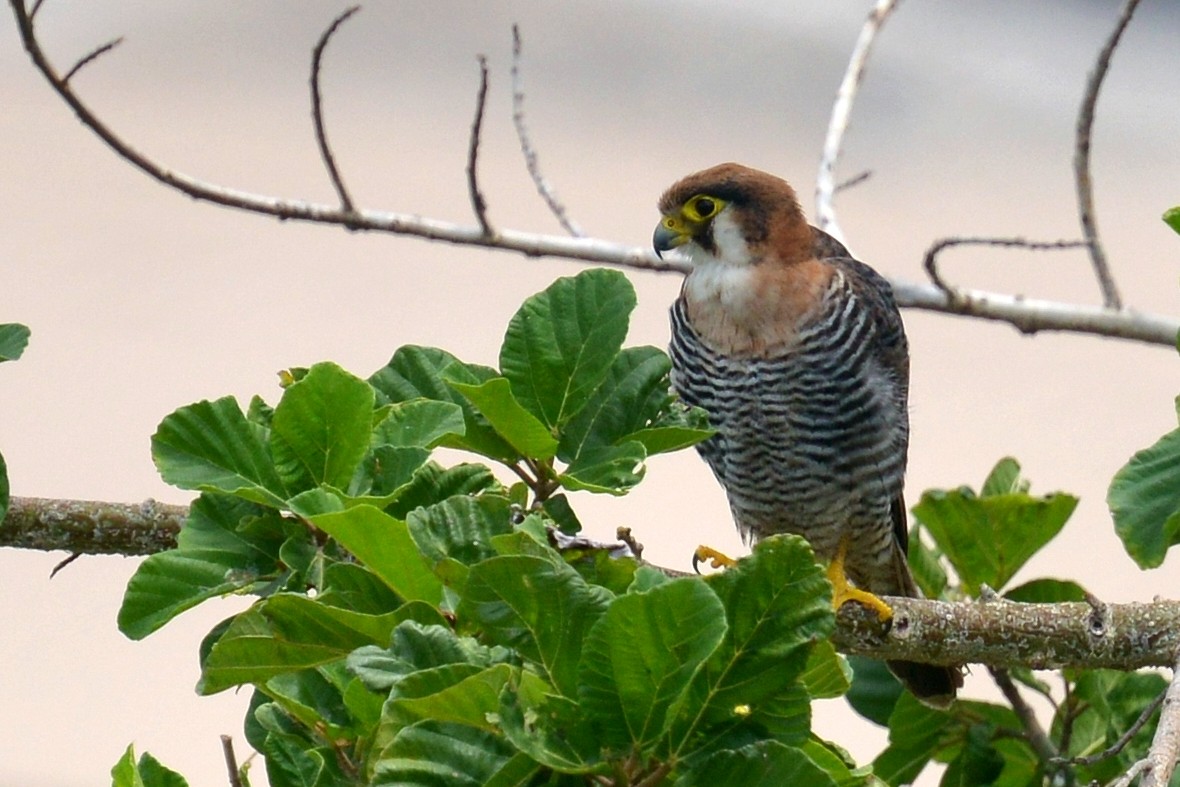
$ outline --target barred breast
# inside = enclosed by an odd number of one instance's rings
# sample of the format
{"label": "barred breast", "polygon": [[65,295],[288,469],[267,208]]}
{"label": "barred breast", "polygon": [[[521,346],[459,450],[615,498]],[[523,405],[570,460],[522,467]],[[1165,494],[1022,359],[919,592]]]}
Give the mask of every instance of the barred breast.
{"label": "barred breast", "polygon": [[671,309],[673,388],[685,403],[706,409],[717,434],[698,447],[727,493],[737,528],[748,542],[783,531],[806,537],[820,558],[831,559],[843,534],[852,535],[847,564],[852,581],[877,593],[912,595],[899,585],[893,556],[898,546],[890,510],[901,498],[908,442],[907,390],[908,367],[889,362],[906,354],[905,338],[887,283],[865,265],[841,259],[818,312],[797,329],[794,343],[771,357],[734,357],[706,344],[694,329],[682,298]]}

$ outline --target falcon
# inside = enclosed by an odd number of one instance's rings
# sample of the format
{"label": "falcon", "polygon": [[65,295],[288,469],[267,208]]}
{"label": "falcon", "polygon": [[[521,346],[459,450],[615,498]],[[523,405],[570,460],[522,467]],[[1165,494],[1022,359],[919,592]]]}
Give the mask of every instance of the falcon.
{"label": "falcon", "polygon": [[[908,539],[903,491],[909,432],[907,409],[909,358],[905,332],[889,283],[870,267],[854,259],[837,240],[807,223],[793,188],[780,177],[730,162],[687,176],[669,188],[659,200],[660,221],[652,241],[658,255],[676,248],[692,266],[671,309],[672,386],[684,403],[705,409],[716,434],[697,447],[726,492],[735,524],[747,544],[780,532],[805,537],[820,560],[828,561],[836,609],[851,599],[869,605],[885,621],[893,612],[879,596],[922,597],[905,559]],[[949,706],[962,682],[960,668],[891,661],[887,665],[919,700],[937,707]]]}

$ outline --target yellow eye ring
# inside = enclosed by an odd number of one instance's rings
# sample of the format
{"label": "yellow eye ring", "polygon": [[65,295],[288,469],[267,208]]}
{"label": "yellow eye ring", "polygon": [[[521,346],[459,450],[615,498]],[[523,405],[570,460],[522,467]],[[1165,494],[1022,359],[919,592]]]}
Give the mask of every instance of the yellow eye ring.
{"label": "yellow eye ring", "polygon": [[694,222],[706,221],[716,215],[725,205],[725,201],[703,194],[692,197],[685,205],[684,212],[687,218]]}

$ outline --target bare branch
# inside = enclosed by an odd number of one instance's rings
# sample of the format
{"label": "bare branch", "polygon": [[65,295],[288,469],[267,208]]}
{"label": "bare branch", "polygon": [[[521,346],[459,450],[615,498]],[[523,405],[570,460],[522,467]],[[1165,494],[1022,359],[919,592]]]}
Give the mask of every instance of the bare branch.
{"label": "bare branch", "polygon": [[[282,219],[342,226],[350,229],[411,236],[433,241],[510,251],[532,257],[545,256],[652,271],[687,271],[687,266],[673,255],[664,260],[650,250],[593,238],[575,238],[502,230],[489,236],[482,226],[460,225],[410,214],[358,209],[352,213],[332,206],[252,193],[210,184],[167,168],[138,151],[99,119],[59,76],[41,48],[21,0],[9,0],[15,12],[22,41],[34,65],[78,118],[123,159],[160,183],[199,200]],[[1049,330],[1091,334],[1174,347],[1180,328],[1180,320],[1171,317],[1027,298],[1000,293],[959,289],[953,299],[936,286],[892,280],[899,306],[1010,323],[1026,334]]]}
{"label": "bare branch", "polygon": [[578,225],[569,217],[565,208],[548,182],[540,171],[537,155],[532,145],[524,120],[524,93],[522,83],[520,63],[522,44],[518,26],[514,24],[512,28],[513,40],[513,58],[511,71],[513,92],[513,120],[527,169],[539,194],[560,224],[573,237],[583,237],[584,233]]}
{"label": "bare branch", "polygon": [[1023,333],[1032,334],[1042,331],[1060,331],[1096,335],[1160,345],[1174,348],[1180,331],[1180,320],[1171,317],[1127,310],[1116,311],[1103,307],[1027,298],[1019,295],[957,288],[953,299],[937,287],[893,280],[893,287],[899,306],[1009,323]]}
{"label": "bare branch", "polygon": [[1136,720],[1120,737],[1117,741],[1104,750],[1093,755],[1068,758],[1057,758],[1052,764],[1092,766],[1104,760],[1118,755],[1151,718],[1160,707],[1167,695],[1166,690],[1149,703],[1144,709]]}
{"label": "bare branch", "polygon": [[31,10],[28,15],[30,20],[34,19],[39,11],[44,1],[45,0],[35,0]]}
{"label": "bare branch", "polygon": [[1126,0],[1114,29],[1099,54],[1094,70],[1090,73],[1077,120],[1074,165],[1080,223],[1090,251],[1091,261],[1103,295],[1104,305],[1114,309],[1122,309],[1122,302],[1108,265],[1104,249],[1099,238],[1094,209],[1090,163],[1091,134],[1099,91],[1106,74],[1115,49],[1140,0]]}
{"label": "bare branch", "polygon": [[0,526],[0,546],[47,551],[61,550],[87,554],[147,555],[175,547],[177,535],[188,514],[188,507],[164,504],[151,500],[138,504],[120,504],[96,501],[60,500],[40,498],[12,497],[7,514]]}
{"label": "bare branch", "polygon": [[360,9],[360,5],[354,5],[337,16],[321,36],[313,51],[310,81],[312,109],[316,141],[327,172],[340,200],[342,210],[347,213],[354,212],[354,206],[337,167],[327,138],[322,109],[322,99],[320,87],[320,73],[323,54],[330,40],[340,26]]}
{"label": "bare branch", "polygon": [[481,228],[483,237],[493,237],[495,233],[488,220],[486,213],[487,209],[486,202],[479,188],[477,172],[477,160],[482,124],[484,118],[488,85],[488,70],[486,56],[478,55],[481,77],[477,98],[475,117],[472,125],[466,170],[469,194],[473,210]]}
{"label": "bare branch", "polygon": [[819,227],[843,243],[845,239],[837,221],[834,207],[835,183],[835,172],[856,94],[862,80],[872,46],[881,28],[901,0],[877,0],[859,35],[834,103],[823,148],[816,186],[816,220]]}
{"label": "bare branch", "polygon": [[1141,787],[1166,787],[1169,783],[1180,753],[1180,663],[1173,664],[1173,673],[1172,680],[1164,696],[1162,709],[1153,740],[1146,757],[1133,765],[1112,787],[1128,787],[1137,776],[1142,776],[1140,783]]}
{"label": "bare branch", "polygon": [[939,273],[936,264],[936,256],[947,248],[962,245],[983,245],[1012,248],[1022,248],[1032,250],[1056,250],[1074,248],[1088,245],[1085,241],[1060,240],[1048,242],[1030,241],[1024,238],[970,237],[952,237],[938,240],[929,248],[924,257],[923,266],[933,284],[953,300],[957,295],[957,291],[944,281]]}
{"label": "bare branch", "polygon": [[220,737],[224,757],[228,773],[228,779],[230,787],[243,787],[242,781],[237,763],[233,745],[233,740],[231,736],[222,734]]}
{"label": "bare branch", "polygon": [[1055,762],[1059,759],[1057,750],[1053,745],[1045,731],[1037,719],[1034,711],[1025,701],[1007,670],[1002,668],[989,667],[989,672],[1022,723],[1026,739],[1043,762]]}
{"label": "bare branch", "polygon": [[123,38],[119,37],[100,46],[82,58],[62,77],[62,81],[68,83],[73,77],[77,73],[84,67],[122,43]]}

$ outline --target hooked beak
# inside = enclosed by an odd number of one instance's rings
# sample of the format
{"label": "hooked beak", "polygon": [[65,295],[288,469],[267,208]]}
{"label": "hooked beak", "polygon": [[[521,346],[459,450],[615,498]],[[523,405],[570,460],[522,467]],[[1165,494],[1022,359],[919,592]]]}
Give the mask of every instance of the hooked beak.
{"label": "hooked beak", "polygon": [[662,259],[662,253],[683,245],[692,239],[690,231],[679,217],[673,216],[664,216],[653,233],[653,248]]}

